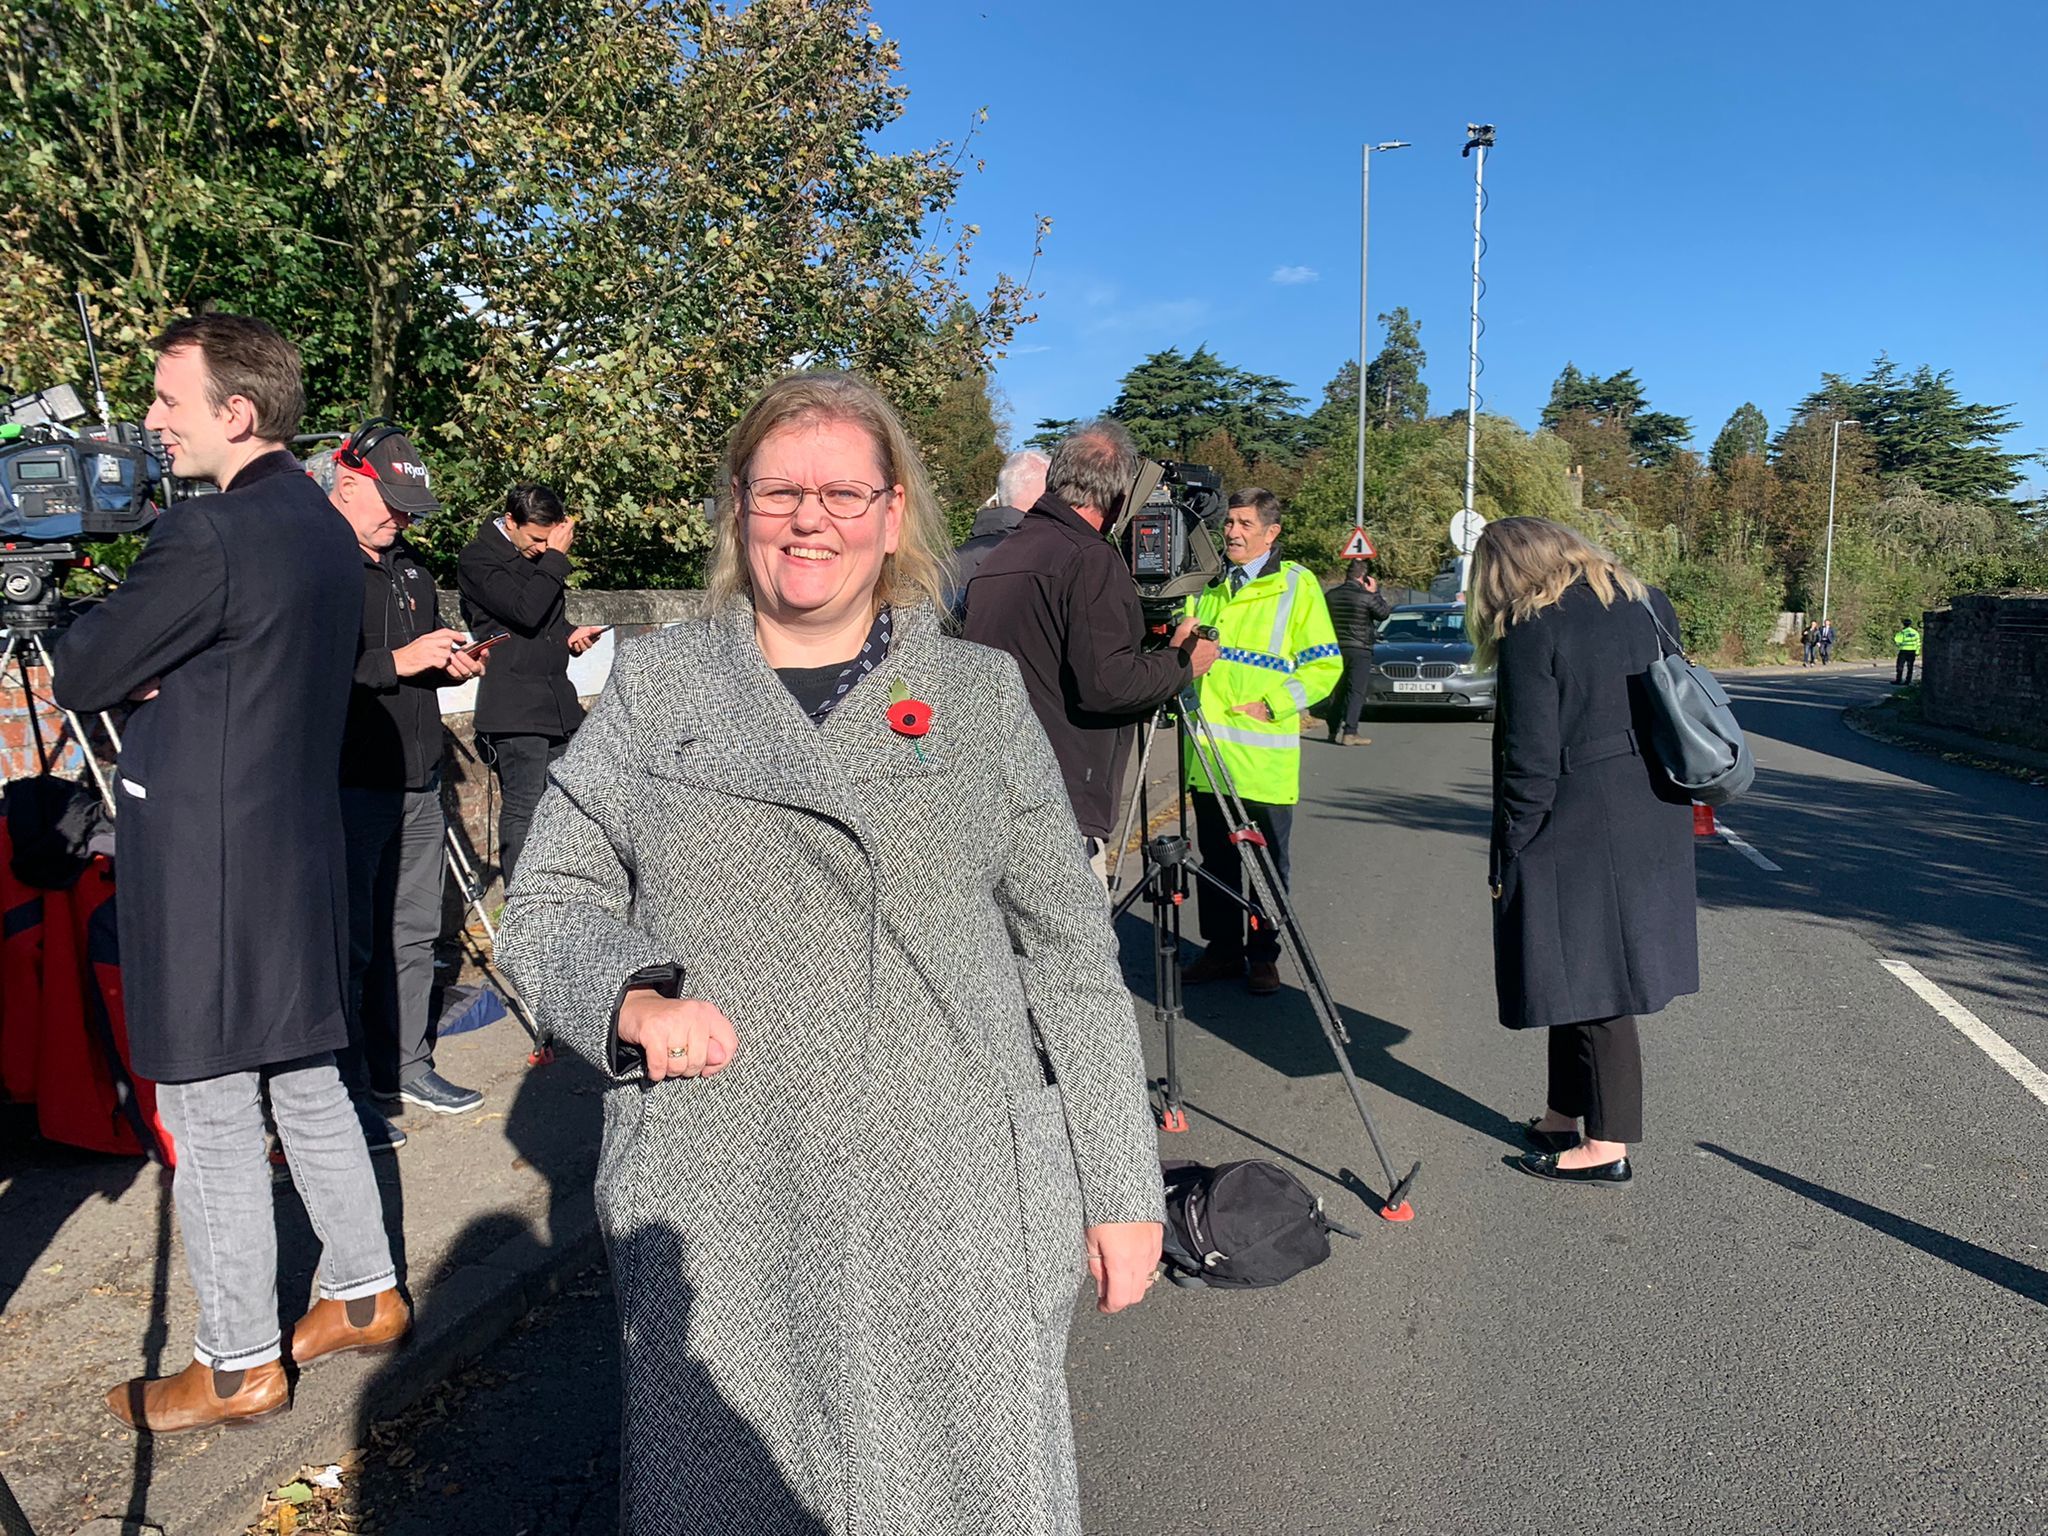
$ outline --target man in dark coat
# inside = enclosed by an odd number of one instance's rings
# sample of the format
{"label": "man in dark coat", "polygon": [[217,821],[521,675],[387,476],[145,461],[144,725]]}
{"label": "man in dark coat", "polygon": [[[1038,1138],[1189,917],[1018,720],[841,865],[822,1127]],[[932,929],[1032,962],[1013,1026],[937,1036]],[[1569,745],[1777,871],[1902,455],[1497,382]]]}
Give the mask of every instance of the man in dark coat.
{"label": "man in dark coat", "polygon": [[[359,640],[340,759],[341,807],[348,855],[350,1048],[340,1062],[352,1094],[444,1113],[463,1113],[482,1104],[480,1092],[451,1083],[435,1070],[431,1005],[435,944],[440,934],[445,823],[439,788],[443,741],[438,689],[482,674],[487,657],[464,653],[465,635],[440,623],[435,583],[401,535],[412,522],[440,510],[416,447],[390,423],[366,424],[333,455],[330,501],[354,536],[361,584]],[[392,1138],[396,1131],[366,1106],[367,1133]]]}
{"label": "man in dark coat", "polygon": [[156,399],[148,414],[178,476],[215,482],[221,494],[180,503],[164,514],[121,587],[75,623],[60,647],[56,695],[65,708],[91,713],[136,700],[118,770],[118,923],[133,1068],[158,1082],[158,1109],[177,1146],[175,1195],[200,1314],[193,1365],[171,1378],[131,1380],[107,1394],[109,1410],[129,1425],[158,1434],[271,1415],[290,1406],[277,1321],[275,1229],[263,1107],[265,1090],[299,1190],[323,1242],[319,1302],[293,1332],[299,1365],[338,1349],[392,1342],[407,1329],[368,1153],[332,1053],[347,1042],[344,1008],[346,890],[335,774],[356,644],[358,596],[351,540],[285,446],[304,404],[297,349],[263,322],[214,313],[174,324],[157,339]]}
{"label": "man in dark coat", "polygon": [[474,721],[479,739],[497,777],[503,804],[499,820],[498,866],[508,887],[550,767],[563,753],[584,712],[568,673],[569,658],[587,651],[604,631],[602,626],[571,627],[566,616],[568,553],[575,527],[557,493],[545,485],[522,483],[510,489],[502,516],[491,519],[461,553],[456,571],[465,623],[478,638],[504,637],[491,650],[488,669],[479,684]]}
{"label": "man in dark coat", "polygon": [[1075,814],[1098,875],[1106,877],[1106,840],[1111,836],[1133,726],[1207,670],[1219,653],[1215,643],[1194,635],[1192,619],[1183,623],[1165,648],[1146,650],[1146,625],[1128,566],[1101,533],[1135,482],[1139,457],[1122,424],[1107,419],[1082,427],[1057,446],[1048,466],[1047,487],[1013,533],[989,554],[969,586],[964,638],[1008,652],[1019,663],[1033,707],[1053,746]]}
{"label": "man in dark coat", "polygon": [[1388,617],[1392,608],[1364,560],[1350,560],[1343,580],[1325,594],[1345,672],[1328,709],[1329,741],[1346,745],[1370,745],[1369,738],[1358,737],[1358,726],[1363,706],[1368,700],[1377,623]]}
{"label": "man in dark coat", "polygon": [[1048,457],[1037,449],[1022,449],[1009,455],[999,473],[996,491],[991,503],[979,510],[966,541],[954,552],[945,595],[945,607],[957,617],[964,614],[966,588],[989,553],[1015,530],[1029,509],[1044,492]]}

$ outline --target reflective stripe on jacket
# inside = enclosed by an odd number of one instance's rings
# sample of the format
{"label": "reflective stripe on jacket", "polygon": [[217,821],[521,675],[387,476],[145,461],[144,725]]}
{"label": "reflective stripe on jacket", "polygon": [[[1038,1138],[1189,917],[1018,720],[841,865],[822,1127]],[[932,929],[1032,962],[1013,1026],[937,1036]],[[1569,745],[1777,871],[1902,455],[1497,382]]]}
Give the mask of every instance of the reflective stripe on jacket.
{"label": "reflective stripe on jacket", "polygon": [[[1287,806],[1299,801],[1299,716],[1334,689],[1344,670],[1327,602],[1313,573],[1297,563],[1282,561],[1232,594],[1226,577],[1203,590],[1195,599],[1192,612],[1198,624],[1216,628],[1221,655],[1197,684],[1201,709],[1225,769],[1243,800]],[[1198,790],[1212,787],[1191,744],[1188,750],[1188,777]],[[1270,723],[1233,710],[1234,706],[1264,701],[1273,717]]]}
{"label": "reflective stripe on jacket", "polygon": [[1908,626],[1898,631],[1894,637],[1894,644],[1902,652],[1918,653],[1922,648],[1922,639],[1919,631],[1914,626]]}

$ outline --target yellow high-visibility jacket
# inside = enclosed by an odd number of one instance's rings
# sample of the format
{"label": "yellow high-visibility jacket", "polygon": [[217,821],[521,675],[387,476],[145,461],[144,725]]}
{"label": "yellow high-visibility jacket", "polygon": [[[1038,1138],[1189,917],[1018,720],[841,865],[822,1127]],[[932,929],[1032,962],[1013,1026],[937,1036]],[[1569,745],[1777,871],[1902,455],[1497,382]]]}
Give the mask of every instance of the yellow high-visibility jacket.
{"label": "yellow high-visibility jacket", "polygon": [[1922,650],[1922,639],[1919,631],[1914,626],[1908,625],[1895,632],[1894,643],[1899,651],[1917,653]]}
{"label": "yellow high-visibility jacket", "polygon": [[[1198,624],[1216,628],[1221,655],[1197,684],[1199,703],[1222,763],[1241,799],[1289,806],[1299,801],[1300,715],[1334,689],[1344,669],[1326,602],[1316,575],[1300,564],[1281,560],[1232,594],[1226,576],[1196,595],[1191,610]],[[1190,742],[1187,767],[1190,783],[1200,790],[1213,788]],[[1270,723],[1233,710],[1233,706],[1263,701],[1273,714]]]}

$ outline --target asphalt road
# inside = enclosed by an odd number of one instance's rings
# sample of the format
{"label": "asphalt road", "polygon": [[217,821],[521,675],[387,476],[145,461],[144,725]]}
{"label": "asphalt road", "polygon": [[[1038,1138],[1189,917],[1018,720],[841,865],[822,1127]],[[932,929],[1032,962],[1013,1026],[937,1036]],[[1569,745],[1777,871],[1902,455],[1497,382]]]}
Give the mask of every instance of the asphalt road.
{"label": "asphalt road", "polygon": [[[1260,1002],[1235,989],[1195,989],[1183,1056],[1191,1130],[1166,1139],[1169,1156],[1270,1156],[1293,1167],[1366,1235],[1285,1288],[1250,1295],[1164,1290],[1131,1314],[1076,1322],[1070,1374],[1091,1533],[1667,1533],[2028,1533],[2048,1530],[2048,1219],[2048,1107],[1880,962],[1904,960],[2037,1066],[2048,1067],[2048,791],[1861,738],[1839,711],[1883,687],[1871,673],[1745,677],[1733,689],[1761,765],[1756,789],[1724,818],[1775,872],[1721,842],[1699,847],[1703,987],[1646,1028],[1649,1134],[1629,1189],[1547,1187],[1503,1166],[1542,1094],[1541,1041],[1508,1035],[1493,1022],[1485,883],[1487,728],[1472,722],[1376,719],[1368,749],[1305,744],[1307,798],[1295,830],[1296,902],[1356,1040],[1353,1056],[1397,1161],[1424,1160],[1412,1225],[1378,1223],[1342,1174],[1383,1183],[1301,993]],[[415,1450],[405,1472],[371,1466],[364,1501],[386,1531],[599,1532],[615,1520],[616,1367],[609,1296],[597,1275],[498,1347],[469,1386],[397,1436]],[[1142,926],[1125,945],[1135,987],[1150,989]]]}

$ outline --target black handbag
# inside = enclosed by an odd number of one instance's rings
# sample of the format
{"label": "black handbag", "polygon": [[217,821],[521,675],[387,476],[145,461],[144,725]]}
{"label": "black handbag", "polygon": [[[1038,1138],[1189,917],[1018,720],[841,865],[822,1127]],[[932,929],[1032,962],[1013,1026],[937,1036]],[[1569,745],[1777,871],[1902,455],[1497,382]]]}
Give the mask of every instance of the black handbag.
{"label": "black handbag", "polygon": [[1698,804],[1723,805],[1745,792],[1755,778],[1755,764],[1725,689],[1708,670],[1691,662],[1676,639],[1670,635],[1646,597],[1641,600],[1659,635],[1660,655],[1644,676],[1650,711],[1649,724],[1653,759],[1677,790]]}

